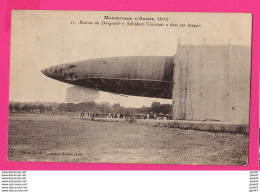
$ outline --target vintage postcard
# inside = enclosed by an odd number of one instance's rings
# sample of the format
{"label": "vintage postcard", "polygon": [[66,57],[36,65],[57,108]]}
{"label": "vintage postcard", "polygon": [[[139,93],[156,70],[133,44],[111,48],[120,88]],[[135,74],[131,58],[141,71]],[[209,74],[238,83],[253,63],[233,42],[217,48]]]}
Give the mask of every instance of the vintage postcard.
{"label": "vintage postcard", "polygon": [[9,112],[8,161],[67,162],[98,163],[180,164],[205,165],[247,165],[248,157],[251,54],[252,15],[248,13],[186,13],[130,12],[70,11],[43,11],[13,10],[12,15]]}

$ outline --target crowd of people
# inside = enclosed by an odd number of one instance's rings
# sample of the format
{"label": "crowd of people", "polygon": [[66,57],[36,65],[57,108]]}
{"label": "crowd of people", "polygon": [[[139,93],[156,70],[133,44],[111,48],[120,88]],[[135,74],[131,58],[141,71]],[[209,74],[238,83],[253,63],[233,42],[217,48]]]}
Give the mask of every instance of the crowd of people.
{"label": "crowd of people", "polygon": [[[131,118],[138,119],[151,119],[168,120],[172,119],[171,115],[169,114],[129,114],[131,115],[122,114],[104,113],[98,113],[84,112],[80,112],[79,117],[81,118],[85,118],[89,117],[94,118],[94,117],[105,118],[110,118],[127,119]],[[69,116],[73,116],[75,115],[70,113]]]}

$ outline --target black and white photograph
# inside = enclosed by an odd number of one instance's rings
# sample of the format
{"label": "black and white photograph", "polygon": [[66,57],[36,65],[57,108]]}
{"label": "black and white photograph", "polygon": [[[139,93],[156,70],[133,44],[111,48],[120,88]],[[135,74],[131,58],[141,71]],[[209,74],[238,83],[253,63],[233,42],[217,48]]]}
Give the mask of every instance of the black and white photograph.
{"label": "black and white photograph", "polygon": [[137,12],[87,11],[69,11],[13,10],[11,22],[11,44],[8,143],[8,161],[50,162],[109,163],[154,164],[213,165],[247,165],[248,159],[251,58],[252,18],[251,13],[205,13]]}

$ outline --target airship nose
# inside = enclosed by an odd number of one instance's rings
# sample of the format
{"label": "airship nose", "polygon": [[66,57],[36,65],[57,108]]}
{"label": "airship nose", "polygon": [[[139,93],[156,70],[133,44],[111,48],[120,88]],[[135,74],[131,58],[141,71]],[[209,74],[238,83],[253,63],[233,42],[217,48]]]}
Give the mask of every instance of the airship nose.
{"label": "airship nose", "polygon": [[45,70],[43,70],[45,69],[41,70],[41,71],[45,76]]}
{"label": "airship nose", "polygon": [[54,67],[50,67],[46,68],[40,71],[42,72],[42,73],[48,77],[53,78],[57,78],[57,73],[56,75],[57,69]]}
{"label": "airship nose", "polygon": [[50,67],[49,67],[42,70],[41,71],[42,73],[48,77],[55,79],[60,80],[63,78],[64,65],[58,65]]}
{"label": "airship nose", "polygon": [[[46,68],[40,71],[48,77],[59,80],[63,80],[64,78],[68,80],[74,80],[74,78],[77,78],[77,75],[75,75],[75,70],[71,71],[77,65],[71,64],[60,64],[62,65],[58,65]],[[70,72],[66,72],[69,70],[70,70]]]}
{"label": "airship nose", "polygon": [[50,75],[50,68],[47,68],[40,71],[45,75],[49,77]]}

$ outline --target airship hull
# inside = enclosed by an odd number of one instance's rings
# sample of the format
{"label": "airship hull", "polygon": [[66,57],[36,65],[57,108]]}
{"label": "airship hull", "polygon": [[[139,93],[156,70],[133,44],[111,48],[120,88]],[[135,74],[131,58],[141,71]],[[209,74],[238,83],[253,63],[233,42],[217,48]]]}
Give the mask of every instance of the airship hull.
{"label": "airship hull", "polygon": [[174,69],[173,57],[155,56],[141,56],[137,57],[116,57],[92,59],[76,62],[54,66],[46,69],[42,71],[43,73],[51,78],[67,83],[87,88],[118,94],[138,96],[170,99],[172,91],[171,90],[173,67]]}

